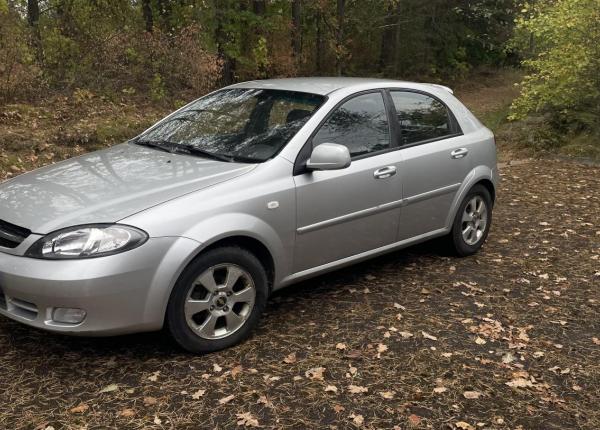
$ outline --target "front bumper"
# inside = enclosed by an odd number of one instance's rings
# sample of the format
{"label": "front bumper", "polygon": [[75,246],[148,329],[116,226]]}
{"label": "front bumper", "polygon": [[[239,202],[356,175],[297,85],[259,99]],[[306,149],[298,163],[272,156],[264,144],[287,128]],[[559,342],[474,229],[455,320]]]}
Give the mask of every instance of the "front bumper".
{"label": "front bumper", "polygon": [[[110,335],[161,329],[170,292],[179,274],[199,244],[191,239],[165,237],[151,239],[139,248],[111,256],[84,260],[41,260],[0,253],[0,314],[30,326],[61,333],[85,335]],[[53,313],[56,308],[71,308],[84,310],[86,315],[82,322],[77,324],[66,324],[53,320]]]}

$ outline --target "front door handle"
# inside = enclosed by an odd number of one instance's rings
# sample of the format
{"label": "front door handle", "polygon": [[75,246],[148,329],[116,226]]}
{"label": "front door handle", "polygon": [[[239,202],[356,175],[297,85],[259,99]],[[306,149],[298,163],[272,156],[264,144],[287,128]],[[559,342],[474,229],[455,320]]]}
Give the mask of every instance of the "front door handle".
{"label": "front door handle", "polygon": [[394,166],[386,166],[375,171],[373,176],[377,179],[386,179],[395,175],[396,173],[396,167]]}
{"label": "front door handle", "polygon": [[460,159],[465,157],[468,153],[469,152],[467,148],[460,148],[451,152],[451,158],[456,159]]}

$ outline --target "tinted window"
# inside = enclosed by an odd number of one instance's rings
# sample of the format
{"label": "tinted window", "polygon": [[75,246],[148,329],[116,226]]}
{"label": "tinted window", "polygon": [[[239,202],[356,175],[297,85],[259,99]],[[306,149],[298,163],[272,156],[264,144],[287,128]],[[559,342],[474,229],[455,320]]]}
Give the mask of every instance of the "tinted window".
{"label": "tinted window", "polygon": [[440,138],[449,135],[453,133],[446,106],[439,101],[429,96],[419,93],[392,91],[391,94],[397,113],[397,117],[400,128],[400,145],[406,145],[432,139]]}
{"label": "tinted window", "polygon": [[381,93],[371,93],[359,96],[345,102],[342,106],[338,107],[320,129],[313,139],[313,146],[323,143],[335,143],[347,146],[352,156],[357,156],[387,149],[390,145],[389,127],[383,98]]}
{"label": "tinted window", "polygon": [[297,132],[324,101],[324,96],[290,91],[255,89],[226,89],[211,94],[199,99],[148,131],[135,142],[141,144],[162,145],[165,149],[195,154],[213,156],[233,161],[262,162],[274,156]]}

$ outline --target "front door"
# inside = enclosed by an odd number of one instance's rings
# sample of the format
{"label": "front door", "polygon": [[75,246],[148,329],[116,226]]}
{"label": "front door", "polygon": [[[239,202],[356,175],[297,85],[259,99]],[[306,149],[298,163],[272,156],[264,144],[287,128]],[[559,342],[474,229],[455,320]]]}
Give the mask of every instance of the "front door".
{"label": "front door", "polygon": [[313,137],[312,146],[328,142],[347,146],[352,157],[352,163],[348,168],[331,171],[312,171],[295,176],[297,203],[297,231],[294,262],[294,271],[299,272],[359,254],[395,242],[397,234],[402,191],[399,151],[389,151],[392,143],[388,118],[382,92],[376,91],[355,96],[337,107]]}

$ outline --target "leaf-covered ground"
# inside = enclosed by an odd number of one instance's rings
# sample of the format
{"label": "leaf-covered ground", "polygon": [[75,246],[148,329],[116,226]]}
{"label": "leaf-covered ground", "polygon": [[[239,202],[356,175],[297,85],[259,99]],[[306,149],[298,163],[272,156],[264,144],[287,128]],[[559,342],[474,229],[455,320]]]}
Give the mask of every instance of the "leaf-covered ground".
{"label": "leaf-covered ground", "polygon": [[[502,166],[502,178],[490,239],[478,256],[462,259],[449,256],[435,243],[423,244],[291,287],[273,297],[256,335],[240,346],[200,358],[181,352],[163,332],[104,339],[68,338],[39,331],[0,318],[0,428],[13,429],[179,428],[184,429],[259,427],[263,428],[474,429],[599,429],[600,420],[600,166],[565,161],[527,160]],[[11,145],[0,148],[0,178],[73,154],[71,144],[60,154],[61,141],[39,127],[32,129],[26,108],[11,107],[3,111],[2,138]],[[44,105],[35,111],[43,122],[67,133],[96,133],[95,119],[108,126],[128,108],[105,103],[99,112],[73,112],[67,103],[63,112]],[[148,123],[148,116],[133,110],[117,135],[130,133]],[[481,103],[480,113],[486,115],[484,93],[473,97],[474,104]],[[51,148],[54,158],[42,159]],[[503,149],[502,160],[513,158]],[[99,146],[108,138],[95,137]]]}
{"label": "leaf-covered ground", "polygon": [[463,259],[448,257],[432,243],[399,252],[292,287],[272,299],[258,331],[248,342],[229,350],[200,358],[183,353],[161,333],[102,339],[69,338],[40,332],[2,318],[0,324],[0,428],[220,428],[259,425],[265,428],[452,428],[535,429],[600,428],[599,394],[600,382],[600,231],[600,168],[565,162],[534,161],[505,167],[491,237],[480,255]]}

